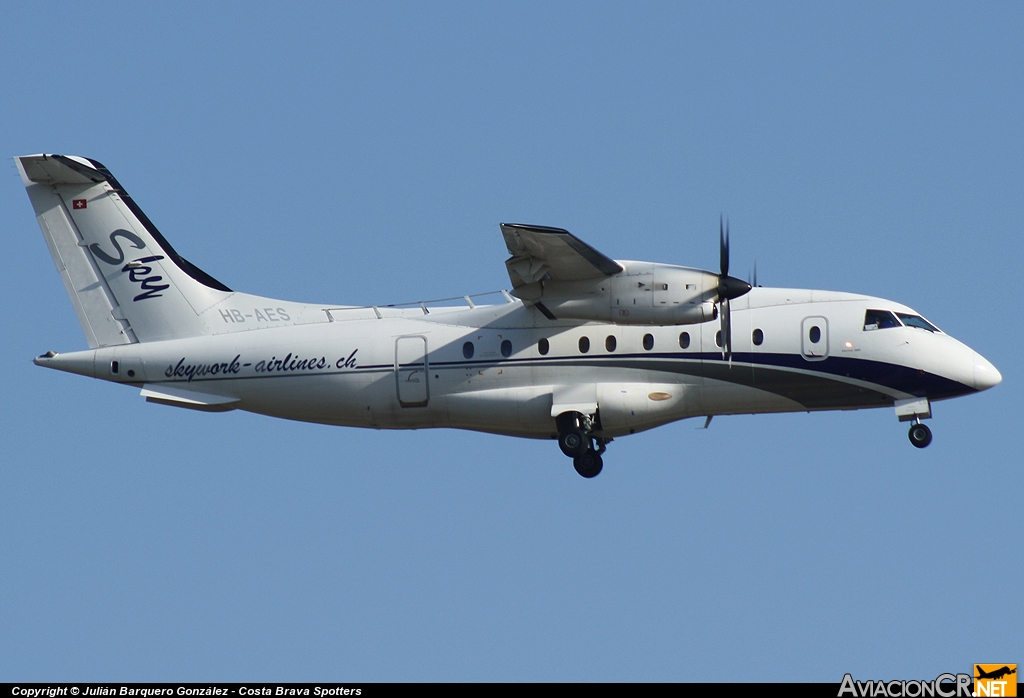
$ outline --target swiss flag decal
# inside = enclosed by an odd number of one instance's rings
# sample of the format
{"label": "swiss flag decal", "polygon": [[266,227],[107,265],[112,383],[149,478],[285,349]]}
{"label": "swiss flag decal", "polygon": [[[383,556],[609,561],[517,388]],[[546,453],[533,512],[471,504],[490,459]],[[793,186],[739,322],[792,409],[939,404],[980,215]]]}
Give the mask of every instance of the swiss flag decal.
{"label": "swiss flag decal", "polygon": [[77,210],[82,209],[87,209],[87,199],[77,199],[73,201],[73,209]]}

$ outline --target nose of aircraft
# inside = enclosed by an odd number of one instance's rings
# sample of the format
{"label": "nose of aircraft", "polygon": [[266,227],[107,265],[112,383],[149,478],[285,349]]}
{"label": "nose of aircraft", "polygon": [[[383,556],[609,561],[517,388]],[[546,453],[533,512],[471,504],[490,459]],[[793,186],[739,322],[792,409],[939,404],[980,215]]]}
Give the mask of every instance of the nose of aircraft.
{"label": "nose of aircraft", "polygon": [[974,351],[973,369],[974,385],[977,390],[984,390],[992,387],[1000,383],[1002,379],[1001,373],[986,359]]}

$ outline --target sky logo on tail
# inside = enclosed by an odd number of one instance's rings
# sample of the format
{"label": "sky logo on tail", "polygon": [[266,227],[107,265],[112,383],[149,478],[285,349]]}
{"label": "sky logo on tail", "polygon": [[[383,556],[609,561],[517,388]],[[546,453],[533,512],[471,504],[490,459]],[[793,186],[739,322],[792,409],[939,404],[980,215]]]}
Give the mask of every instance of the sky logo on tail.
{"label": "sky logo on tail", "polygon": [[109,237],[111,243],[115,249],[118,257],[116,257],[103,250],[97,242],[92,244],[88,247],[96,257],[108,264],[113,265],[117,265],[123,263],[125,259],[125,254],[117,238],[123,238],[131,242],[133,247],[137,249],[145,249],[146,245],[142,239],[134,233],[123,229],[119,229],[112,232]]}
{"label": "sky logo on tail", "polygon": [[[121,271],[129,273],[129,281],[137,283],[144,292],[137,295],[133,298],[133,302],[162,296],[160,292],[171,287],[167,284],[161,284],[162,277],[158,275],[152,275],[153,267],[145,265],[165,258],[161,255],[153,255],[131,261],[124,265]],[[112,232],[109,237],[110,241],[117,253],[116,257],[104,250],[98,243],[94,243],[89,246],[90,251],[100,260],[111,265],[121,265],[125,259],[125,252],[117,238],[122,238],[131,243],[132,247],[142,250],[146,248],[144,241],[135,233],[121,229]]]}

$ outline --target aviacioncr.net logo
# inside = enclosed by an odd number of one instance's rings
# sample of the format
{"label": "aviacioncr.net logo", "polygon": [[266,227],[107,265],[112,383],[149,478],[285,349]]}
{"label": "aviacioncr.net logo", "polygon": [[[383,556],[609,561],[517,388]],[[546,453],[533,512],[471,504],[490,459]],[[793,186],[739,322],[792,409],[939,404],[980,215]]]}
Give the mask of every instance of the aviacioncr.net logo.
{"label": "aviacioncr.net logo", "polygon": [[877,697],[900,698],[972,698],[971,682],[972,678],[970,674],[943,673],[931,681],[917,680],[901,680],[881,681],[877,680],[861,681],[855,680],[848,672],[843,678],[838,697],[850,696],[854,698],[872,698]]}

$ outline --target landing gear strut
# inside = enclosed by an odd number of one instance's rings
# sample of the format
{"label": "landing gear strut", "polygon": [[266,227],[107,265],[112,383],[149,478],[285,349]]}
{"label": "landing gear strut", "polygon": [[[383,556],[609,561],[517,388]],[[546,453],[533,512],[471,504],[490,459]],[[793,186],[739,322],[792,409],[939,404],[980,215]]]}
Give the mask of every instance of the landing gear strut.
{"label": "landing gear strut", "polygon": [[918,421],[911,426],[908,435],[912,445],[918,448],[925,448],[932,442],[932,433],[928,426]]}
{"label": "landing gear strut", "polygon": [[894,403],[896,415],[901,422],[912,421],[908,436],[913,446],[917,448],[925,448],[932,442],[931,430],[920,421],[931,417],[931,410],[930,403],[927,397],[909,397],[911,398],[896,400]]}
{"label": "landing gear strut", "polygon": [[594,427],[593,420],[586,416],[579,413],[566,413],[559,416],[556,421],[559,431],[558,441],[560,449],[567,456],[573,458],[574,467],[581,476],[589,479],[599,474],[603,468],[603,460],[601,456],[606,451],[606,445],[612,439],[596,438],[589,436]]}

